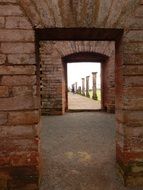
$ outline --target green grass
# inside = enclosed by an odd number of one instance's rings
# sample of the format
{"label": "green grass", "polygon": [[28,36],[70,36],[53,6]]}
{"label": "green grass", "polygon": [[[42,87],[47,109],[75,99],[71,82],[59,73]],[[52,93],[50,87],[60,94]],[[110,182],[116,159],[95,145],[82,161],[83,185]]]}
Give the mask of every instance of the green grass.
{"label": "green grass", "polygon": [[[101,89],[97,89],[97,96],[99,101],[101,101]],[[90,97],[91,98],[92,98],[93,92],[93,90],[91,90],[89,91]]]}

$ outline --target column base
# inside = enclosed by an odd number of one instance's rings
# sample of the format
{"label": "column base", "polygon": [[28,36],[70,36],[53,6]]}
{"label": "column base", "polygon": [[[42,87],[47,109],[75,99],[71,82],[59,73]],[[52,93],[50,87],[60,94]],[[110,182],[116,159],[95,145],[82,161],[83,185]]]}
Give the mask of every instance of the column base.
{"label": "column base", "polygon": [[96,96],[92,96],[93,101],[94,100],[98,100],[98,97]]}
{"label": "column base", "polygon": [[90,98],[90,95],[88,94],[86,94],[86,97]]}

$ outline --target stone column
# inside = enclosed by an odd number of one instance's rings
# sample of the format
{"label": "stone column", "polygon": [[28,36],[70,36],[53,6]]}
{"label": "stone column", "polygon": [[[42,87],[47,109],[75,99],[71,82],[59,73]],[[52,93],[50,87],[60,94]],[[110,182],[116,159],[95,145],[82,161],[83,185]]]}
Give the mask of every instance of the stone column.
{"label": "stone column", "polygon": [[92,99],[97,100],[98,99],[96,91],[96,80],[97,72],[92,72],[93,80],[93,94]]}
{"label": "stone column", "polygon": [[82,95],[85,96],[85,78],[82,78]]}
{"label": "stone column", "polygon": [[77,88],[77,82],[75,82],[75,92],[76,94],[78,89]]}
{"label": "stone column", "polygon": [[90,97],[89,90],[89,77],[91,76],[86,76],[86,96],[89,97]]}
{"label": "stone column", "polygon": [[73,83],[72,86],[72,90],[71,88],[72,93],[75,93],[75,87]]}
{"label": "stone column", "polygon": [[78,93],[81,94],[81,86],[79,86],[78,89]]}

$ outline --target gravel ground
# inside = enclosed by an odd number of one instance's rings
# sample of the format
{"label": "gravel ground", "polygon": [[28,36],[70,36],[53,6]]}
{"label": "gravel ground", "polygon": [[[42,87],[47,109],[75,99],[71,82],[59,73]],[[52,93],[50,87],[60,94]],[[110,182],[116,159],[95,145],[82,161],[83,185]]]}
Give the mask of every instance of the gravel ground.
{"label": "gravel ground", "polygon": [[71,110],[100,110],[101,108],[101,101],[96,101],[90,98],[87,98],[87,97],[76,94],[68,93],[68,109]]}
{"label": "gravel ground", "polygon": [[142,190],[142,188],[138,188],[134,189],[124,187],[116,174],[115,159],[115,119],[114,114],[110,114],[99,112],[82,112],[80,113],[68,113],[62,116],[50,116],[42,117],[41,143],[42,149],[42,178],[41,183],[40,190]]}

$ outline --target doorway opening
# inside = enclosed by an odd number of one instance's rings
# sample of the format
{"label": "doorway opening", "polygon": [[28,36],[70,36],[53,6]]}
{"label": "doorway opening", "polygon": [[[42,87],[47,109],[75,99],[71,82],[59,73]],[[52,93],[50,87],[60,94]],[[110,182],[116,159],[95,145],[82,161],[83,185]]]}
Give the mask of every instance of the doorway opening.
{"label": "doorway opening", "polygon": [[101,63],[97,62],[81,62],[75,63],[77,62],[73,63],[67,63],[67,84],[68,104],[68,111],[97,111],[101,110]]}
{"label": "doorway opening", "polygon": [[[67,65],[73,62],[101,62],[102,78],[102,87],[103,91],[101,101],[102,99],[102,109],[112,108],[112,105],[115,106],[115,76],[110,74],[115,74],[115,65],[117,69],[119,63],[115,64],[115,44],[116,37],[109,35],[103,36],[97,39],[96,31],[93,35],[86,35],[89,36],[95,36],[95,39],[89,39],[89,41],[86,41],[88,38],[83,35],[82,39],[80,38],[81,34],[75,37],[73,29],[73,40],[70,35],[65,39],[63,41],[63,35],[55,35],[62,38],[56,38],[52,32],[51,39],[48,39],[47,31],[41,33],[40,44],[40,52],[41,66],[43,63],[43,68],[41,77],[43,77],[42,92],[42,111],[46,111],[47,115],[60,115],[64,114],[67,109],[68,111],[67,83]],[[54,135],[51,139],[46,137],[46,131],[43,131],[43,135],[46,138],[40,138],[44,141],[42,142],[43,148],[45,155],[43,155],[44,161],[44,165],[50,166],[50,161],[52,167],[45,170],[50,172],[53,168],[53,176],[57,175],[61,177],[61,173],[66,173],[65,180],[67,175],[69,178],[68,183],[73,175],[81,172],[75,169],[64,172],[61,170],[57,170],[57,167],[67,169],[63,167],[64,158],[69,167],[72,159],[73,163],[79,163],[79,158],[82,157],[80,160],[82,168],[84,168],[83,166],[86,162],[86,158],[89,158],[87,163],[93,163],[91,159],[96,160],[94,156],[88,151],[90,148],[87,143],[87,148],[83,150],[84,146],[82,146],[77,149],[77,145],[81,145],[75,140],[83,138],[78,127],[84,128],[79,124],[85,124],[85,129],[90,129],[91,134],[97,134],[100,138],[102,146],[102,136],[106,140],[110,139],[103,132],[104,130],[101,125],[101,120],[102,122],[105,113],[87,113],[81,113],[84,115],[76,115],[77,113],[71,118],[71,113],[62,116],[46,117],[43,123],[43,127],[45,122],[45,130],[48,130],[47,135],[53,133]],[[115,147],[116,146],[112,147],[115,138],[114,133],[115,135],[114,120],[114,116],[105,114],[108,118],[104,119],[105,123],[102,124],[108,129],[107,123],[112,127],[111,132],[112,130],[111,136],[113,137],[113,141],[108,143],[107,141],[104,143],[113,148],[112,161],[110,160],[110,156],[108,157],[110,161],[114,163],[115,157]],[[83,142],[89,142],[90,136],[87,137],[88,131],[83,130],[84,135]],[[47,172],[44,175],[46,181],[50,181],[51,179]],[[57,152],[59,145],[63,147],[63,151]],[[89,168],[93,168],[93,172],[98,173],[94,167],[92,164]],[[50,155],[49,153],[54,150],[56,150],[55,154]],[[48,149],[45,153],[46,144],[49,144]],[[47,143],[47,138],[54,144]],[[103,129],[103,131],[97,133],[98,129]],[[110,120],[112,116],[113,116],[113,120],[110,125]],[[57,131],[58,138],[57,137],[54,130],[58,130]],[[99,168],[100,172],[102,167],[102,162]],[[71,124],[71,128],[69,132],[67,131]],[[99,147],[99,153],[104,152],[104,149],[102,152]],[[46,126],[48,125],[53,127],[51,129]],[[66,131],[65,136],[61,131]],[[91,131],[92,127],[94,127],[95,131]],[[73,136],[73,128],[76,130]],[[55,171],[62,172],[60,173],[55,174]],[[65,120],[64,122],[64,117],[70,117]],[[92,123],[90,117],[94,118]],[[101,156],[97,155],[99,161]],[[79,179],[78,181],[82,182],[83,179]],[[79,133],[79,136],[77,136],[77,129]],[[72,150],[72,145],[75,148],[76,149]],[[107,160],[102,160],[104,164]],[[91,176],[91,178],[96,178],[96,176]],[[61,126],[66,127],[62,130]],[[81,122],[81,116],[84,119]],[[71,134],[71,139],[69,138],[69,134]],[[69,139],[72,144],[73,145],[69,144]],[[93,148],[95,149],[95,141]],[[110,152],[107,147],[107,152]],[[51,182],[52,187],[54,182]],[[92,186],[91,189],[92,189],[96,186]],[[108,40],[106,41],[99,41],[101,40]],[[98,140],[97,147],[98,147],[99,142]],[[70,174],[66,172],[71,171]],[[86,187],[87,190],[91,188]],[[108,133],[109,129],[105,132]],[[77,40],[83,40],[81,41],[75,41]],[[93,139],[97,139],[95,136]],[[60,177],[59,181],[62,181]],[[110,171],[109,173],[114,173]],[[74,189],[78,188],[76,186]],[[60,138],[59,141],[57,139]],[[52,149],[49,147],[53,147]],[[52,162],[54,159],[54,163]],[[59,160],[61,161],[59,164]],[[100,50],[99,45],[101,48]],[[58,133],[60,132],[63,134]],[[62,145],[61,140],[63,143]]]}

